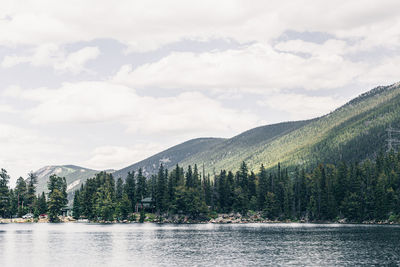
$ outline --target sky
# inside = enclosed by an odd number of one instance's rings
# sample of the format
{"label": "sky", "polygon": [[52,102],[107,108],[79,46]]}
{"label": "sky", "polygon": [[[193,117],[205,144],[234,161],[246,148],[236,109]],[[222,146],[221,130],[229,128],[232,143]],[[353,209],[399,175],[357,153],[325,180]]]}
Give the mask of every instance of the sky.
{"label": "sky", "polygon": [[0,168],[5,168],[12,177],[12,184],[19,177],[44,166],[72,164],[100,170],[122,168],[186,140],[199,137],[231,137],[256,126],[286,121],[308,119],[326,114],[360,94],[380,85],[388,85],[400,81],[400,0],[279,1],[191,0],[136,1],[72,0],[68,1],[48,0],[0,0]]}

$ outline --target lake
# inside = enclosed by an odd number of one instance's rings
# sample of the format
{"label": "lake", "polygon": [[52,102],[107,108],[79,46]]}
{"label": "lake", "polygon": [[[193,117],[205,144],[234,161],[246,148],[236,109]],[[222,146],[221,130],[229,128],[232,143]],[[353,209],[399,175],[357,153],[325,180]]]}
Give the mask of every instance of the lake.
{"label": "lake", "polygon": [[108,225],[79,223],[49,224],[0,224],[0,266],[169,266],[263,266],[267,265],[278,266],[346,266],[379,264],[384,265],[400,265],[400,226],[390,225],[357,225],[317,224],[231,224],[227,225],[207,224],[188,225],[126,224],[112,224]]}

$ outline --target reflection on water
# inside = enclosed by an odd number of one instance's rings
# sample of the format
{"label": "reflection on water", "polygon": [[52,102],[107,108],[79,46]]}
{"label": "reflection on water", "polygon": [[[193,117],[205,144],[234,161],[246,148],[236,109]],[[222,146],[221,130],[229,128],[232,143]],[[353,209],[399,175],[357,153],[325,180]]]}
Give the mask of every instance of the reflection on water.
{"label": "reflection on water", "polygon": [[8,224],[0,225],[0,266],[138,266],[186,266],[190,265],[213,266],[217,265],[240,266],[259,265],[286,266],[315,266],[393,265],[400,265],[400,226],[346,225],[282,224],[213,225],[209,224],[195,225],[120,224],[110,225],[68,223],[70,224]]}

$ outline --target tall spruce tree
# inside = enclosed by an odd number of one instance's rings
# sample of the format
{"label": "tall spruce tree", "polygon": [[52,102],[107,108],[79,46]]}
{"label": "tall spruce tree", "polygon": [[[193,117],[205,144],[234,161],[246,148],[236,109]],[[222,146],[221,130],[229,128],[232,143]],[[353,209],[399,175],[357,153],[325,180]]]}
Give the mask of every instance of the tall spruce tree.
{"label": "tall spruce tree", "polygon": [[137,200],[140,201],[144,198],[147,197],[147,193],[146,178],[143,174],[141,167],[138,171],[137,180],[137,189],[136,193],[137,197]]}
{"label": "tall spruce tree", "polygon": [[80,191],[78,190],[74,192],[73,207],[72,211],[73,213],[73,218],[75,219],[79,219],[81,215],[81,206],[80,195]]}
{"label": "tall spruce tree", "polygon": [[14,193],[17,200],[17,208],[18,212],[17,213],[18,217],[22,217],[26,212],[27,210],[26,206],[27,188],[26,180],[21,177],[20,177],[17,179],[15,191]]}
{"label": "tall spruce tree", "polygon": [[68,203],[66,190],[67,186],[67,185],[66,181],[64,177],[60,177],[56,175],[52,175],[49,177],[48,186],[49,193],[48,197],[48,201],[49,217],[50,222],[58,222],[59,220],[58,216],[62,214],[62,210],[67,204]]}
{"label": "tall spruce tree", "polygon": [[5,169],[1,169],[0,172],[0,217],[7,217],[9,216],[10,206],[10,198],[8,185],[10,178],[10,177]]}
{"label": "tall spruce tree", "polygon": [[26,204],[28,208],[31,213],[33,212],[34,204],[36,200],[36,193],[37,175],[32,172],[31,171],[28,175],[27,182],[27,189]]}
{"label": "tall spruce tree", "polygon": [[126,194],[129,200],[131,209],[130,211],[133,212],[137,201],[136,194],[136,188],[135,173],[134,171],[132,172],[128,172],[128,175],[127,175],[124,187],[124,191]]}

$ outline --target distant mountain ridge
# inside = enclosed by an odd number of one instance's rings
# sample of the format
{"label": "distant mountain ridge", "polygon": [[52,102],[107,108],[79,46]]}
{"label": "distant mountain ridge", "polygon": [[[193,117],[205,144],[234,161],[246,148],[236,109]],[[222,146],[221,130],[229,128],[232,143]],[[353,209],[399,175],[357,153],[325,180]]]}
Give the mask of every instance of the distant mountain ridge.
{"label": "distant mountain ridge", "polygon": [[[400,82],[389,86],[380,86],[363,94],[328,114],[314,119],[302,121],[285,122],[253,128],[229,139],[219,138],[198,138],[184,142],[113,173],[115,178],[121,177],[126,178],[128,172],[142,168],[145,175],[149,176],[156,173],[161,162],[166,168],[172,169],[176,164],[185,167],[196,164],[200,167],[204,166],[206,173],[212,174],[222,169],[236,171],[241,162],[245,161],[250,169],[257,172],[262,163],[267,169],[276,166],[278,162],[287,167],[301,166],[306,168],[312,167],[321,162],[330,163],[335,163],[341,160],[350,161],[361,161],[367,158],[374,157],[378,150],[386,150],[386,128],[391,125],[400,127]],[[38,191],[45,190],[46,180],[52,174],[66,177],[69,190],[75,190],[88,178],[93,177],[98,171],[71,165],[63,166],[49,166],[41,169],[36,172],[39,178]]]}
{"label": "distant mountain ridge", "polygon": [[36,191],[39,193],[43,192],[48,193],[47,183],[50,176],[54,174],[66,178],[67,186],[68,199],[71,200],[73,191],[77,189],[89,178],[94,176],[99,171],[81,167],[73,165],[64,165],[60,166],[57,165],[53,166],[46,166],[34,172],[38,179],[37,187]]}

